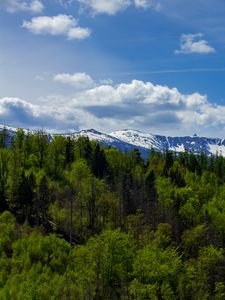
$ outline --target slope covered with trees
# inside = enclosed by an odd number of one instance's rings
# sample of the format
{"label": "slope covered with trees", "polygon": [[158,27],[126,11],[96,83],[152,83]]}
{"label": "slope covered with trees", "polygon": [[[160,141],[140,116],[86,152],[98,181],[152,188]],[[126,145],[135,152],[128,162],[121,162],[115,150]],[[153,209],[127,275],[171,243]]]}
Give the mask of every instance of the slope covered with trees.
{"label": "slope covered with trees", "polygon": [[113,148],[101,148],[99,144],[82,137],[76,140],[57,135],[50,143],[47,135],[41,131],[34,134],[25,134],[19,129],[10,148],[5,148],[6,133],[0,131],[0,299],[35,299],[173,299],[225,299],[225,159],[217,156],[208,157],[202,153],[199,157],[187,152],[177,154],[166,152],[162,154],[151,151],[148,161],[144,161],[137,150],[123,154]]}

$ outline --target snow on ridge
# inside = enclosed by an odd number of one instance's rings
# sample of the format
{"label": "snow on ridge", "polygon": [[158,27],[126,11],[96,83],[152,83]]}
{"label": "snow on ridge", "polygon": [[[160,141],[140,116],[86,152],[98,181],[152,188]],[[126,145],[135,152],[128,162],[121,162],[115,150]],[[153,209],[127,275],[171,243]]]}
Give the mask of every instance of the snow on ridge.
{"label": "snow on ridge", "polygon": [[[112,132],[108,134],[99,132],[93,129],[83,130],[79,132],[73,134],[73,136],[87,136],[90,140],[94,140],[100,142],[110,145],[116,142],[128,144],[134,146],[138,148],[143,148],[147,150],[153,148],[160,151],[169,150],[177,152],[185,152],[186,149],[197,153],[201,151],[205,151],[208,155],[212,154],[217,155],[221,155],[225,157],[225,146],[222,139],[208,138],[202,138],[194,136],[192,137],[188,136],[184,137],[171,137],[155,135],[148,133],[144,133],[137,130],[128,129]],[[175,142],[176,138],[179,140]],[[191,148],[188,148],[190,144]],[[197,137],[198,143],[196,140]],[[201,143],[198,142],[201,141]]]}
{"label": "snow on ridge", "polygon": [[122,130],[110,133],[110,136],[114,137],[124,142],[140,147],[150,149],[153,147],[158,146],[158,142],[154,135],[141,132],[136,130],[126,129],[124,130]]}
{"label": "snow on ridge", "polygon": [[177,146],[170,147],[169,150],[177,152],[185,152],[185,148],[183,144],[178,145],[180,144],[177,145]]}
{"label": "snow on ridge", "polygon": [[5,125],[0,125],[0,130],[2,130],[7,129],[5,130],[16,132],[18,128],[13,127]]}
{"label": "snow on ridge", "polygon": [[28,135],[28,132],[32,133],[36,131],[32,130],[31,130],[19,127],[14,127],[6,125],[0,125],[0,131],[4,130],[4,129],[12,133],[13,134],[15,134],[18,129],[22,129],[26,135],[27,133]]}
{"label": "snow on ridge", "polygon": [[114,141],[112,137],[110,137],[110,135],[103,133],[97,131],[93,129],[89,129],[87,130],[80,130],[82,131],[72,133],[72,136],[75,137],[85,136],[89,138],[92,141],[96,141],[108,143],[112,143]]}
{"label": "snow on ridge", "polygon": [[225,147],[224,145],[212,144],[208,144],[209,152],[213,154],[214,155],[220,155],[224,157],[225,157]]}

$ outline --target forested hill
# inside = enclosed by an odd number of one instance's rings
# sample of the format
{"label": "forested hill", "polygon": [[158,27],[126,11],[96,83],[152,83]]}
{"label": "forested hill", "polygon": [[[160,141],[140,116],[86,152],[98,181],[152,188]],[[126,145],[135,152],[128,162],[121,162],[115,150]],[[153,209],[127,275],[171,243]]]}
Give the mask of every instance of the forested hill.
{"label": "forested hill", "polygon": [[147,160],[143,160],[138,149],[125,154],[111,147],[102,147],[96,142],[82,136],[77,139],[63,136],[55,136],[49,142],[49,136],[41,131],[33,134],[18,130],[9,148],[4,141],[5,136],[1,134],[0,151],[0,300],[61,299],[107,300],[116,299],[211,299],[225,299],[225,159],[220,156],[195,155],[187,152],[176,153],[169,151],[162,153],[151,150]]}
{"label": "forested hill", "polygon": [[[225,139],[200,137],[196,135],[190,136],[176,137],[157,135],[142,132],[135,130],[121,130],[108,134],[97,131],[93,129],[83,130],[62,135],[68,137],[76,139],[82,136],[88,137],[92,141],[96,141],[105,146],[112,146],[125,153],[135,149],[139,150],[143,158],[148,158],[151,149],[161,152],[169,151],[178,152],[182,152],[186,151],[198,154],[202,152],[206,153],[208,156],[213,155],[221,155],[225,157]],[[0,125],[0,135],[6,135],[6,144],[10,146],[17,130],[16,128]],[[50,141],[56,134],[45,133],[49,136]],[[27,135],[30,130],[24,130]]]}

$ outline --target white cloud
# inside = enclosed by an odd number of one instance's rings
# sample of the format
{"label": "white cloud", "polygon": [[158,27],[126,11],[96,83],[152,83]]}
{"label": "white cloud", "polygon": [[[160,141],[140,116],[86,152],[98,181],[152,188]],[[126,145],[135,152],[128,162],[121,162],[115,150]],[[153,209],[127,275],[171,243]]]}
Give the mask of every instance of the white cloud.
{"label": "white cloud", "polygon": [[65,84],[69,84],[79,89],[87,89],[92,87],[95,85],[94,81],[90,76],[85,73],[76,73],[72,74],[62,73],[54,76],[54,80],[61,83]]}
{"label": "white cloud", "polygon": [[156,0],[107,0],[109,1],[103,0],[77,0],[77,2],[79,2],[83,8],[91,10],[91,11],[94,15],[97,14],[103,14],[114,15],[121,11],[125,10],[129,7],[133,5],[137,8],[143,8],[145,9],[149,7],[153,8],[157,10],[160,8],[160,3]]}
{"label": "white cloud", "polygon": [[147,0],[135,0],[135,5],[138,7],[143,7],[144,8],[149,6],[149,1]]}
{"label": "white cloud", "polygon": [[184,34],[181,36],[180,49],[175,51],[176,54],[192,54],[190,53],[206,54],[215,53],[215,49],[209,45],[209,43],[205,40],[203,38],[204,36],[200,33],[196,34]]}
{"label": "white cloud", "polygon": [[155,85],[149,82],[146,83],[138,80],[134,80],[130,83],[122,83],[114,86],[110,85],[100,85],[93,88],[85,91],[80,94],[78,94],[74,100],[77,105],[88,106],[100,106],[122,104],[159,105],[158,106],[166,104],[177,106],[185,103],[186,102],[193,105],[201,100],[197,99],[202,97],[200,94],[198,98],[198,96],[194,94],[192,102],[189,99],[190,96],[185,96],[179,93],[179,91],[175,88],[170,88],[165,86]]}
{"label": "white cloud", "polygon": [[[91,89],[77,93],[75,97],[71,100],[71,104],[75,107],[87,111],[93,115],[99,120],[102,118],[108,120],[113,129],[123,128],[131,126],[136,129],[151,130],[166,132],[170,134],[180,132],[180,134],[191,134],[196,131],[203,134],[209,134],[213,132],[217,134],[218,130],[222,126],[225,135],[225,106],[221,106],[212,104],[208,101],[207,96],[202,95],[197,92],[187,95],[181,93],[175,88],[170,88],[166,86],[156,85],[149,82],[145,82],[134,80],[129,83],[123,83],[116,85],[99,85]],[[98,122],[95,121],[98,127]]]}
{"label": "white cloud", "polygon": [[85,119],[86,124],[89,124],[89,120],[95,119],[90,114],[85,112],[85,111],[70,107],[69,105],[65,107],[65,103],[59,102],[57,106],[52,100],[51,105],[40,103],[42,104],[36,105],[32,104],[26,101],[22,100],[18,98],[9,98],[7,97],[0,99],[0,114],[1,124],[12,125],[10,126],[33,129],[38,129],[43,128],[43,129],[55,132],[59,131],[63,131],[71,129],[76,130],[83,125]]}
{"label": "white cloud", "polygon": [[154,9],[156,10],[160,10],[161,6],[160,2],[156,0],[134,0],[134,3],[137,8],[149,8],[149,7]]}
{"label": "white cloud", "polygon": [[64,74],[59,74],[55,76],[55,80],[61,83],[71,84],[74,88],[73,96],[54,95],[44,98],[35,105],[19,99],[13,98],[6,98],[0,99],[0,119],[2,123],[8,124],[14,126],[37,128],[42,128],[54,130],[74,130],[86,128],[95,128],[99,130],[108,132],[125,128],[130,128],[139,129],[148,132],[175,135],[179,135],[192,134],[197,131],[199,135],[225,136],[225,105],[218,105],[210,103],[206,96],[199,94],[198,92],[187,95],[183,94],[177,89],[145,82],[134,80],[129,83],[111,84],[97,84],[91,77],[84,73],[75,73],[74,75]]}
{"label": "white cloud", "polygon": [[76,0],[80,3],[86,8],[91,9],[94,14],[104,14],[114,15],[120,11],[125,9],[131,5],[131,0],[112,0],[108,1],[104,0]]}
{"label": "white cloud", "polygon": [[84,28],[77,26],[79,27],[72,28],[69,30],[67,35],[69,40],[78,39],[85,39],[89,37],[91,33],[91,30],[88,28]]}
{"label": "white cloud", "polygon": [[17,12],[20,11],[25,11],[33,13],[39,13],[43,11],[44,7],[42,1],[38,0],[1,0],[0,3],[0,9],[3,9],[11,13]]}
{"label": "white cloud", "polygon": [[33,34],[42,35],[51,35],[55,36],[62,35],[67,36],[68,39],[84,39],[90,36],[91,32],[89,28],[82,28],[78,26],[78,23],[76,19],[69,15],[58,15],[56,16],[51,16],[53,17],[45,16],[35,17],[30,20],[32,21],[24,21],[22,27],[27,29],[33,33]]}

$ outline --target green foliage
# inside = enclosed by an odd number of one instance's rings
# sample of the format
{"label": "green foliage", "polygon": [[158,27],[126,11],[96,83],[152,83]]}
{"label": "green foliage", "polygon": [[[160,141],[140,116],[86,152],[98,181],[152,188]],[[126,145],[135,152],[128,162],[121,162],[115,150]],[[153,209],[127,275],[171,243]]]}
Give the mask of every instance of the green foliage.
{"label": "green foliage", "polygon": [[57,299],[63,296],[63,290],[65,283],[64,275],[68,261],[70,248],[68,244],[63,240],[51,235],[44,237],[35,232],[28,237],[18,239],[13,245],[12,249],[13,253],[10,265],[10,272],[2,289],[0,289],[0,299]]}
{"label": "green foliage", "polygon": [[6,255],[10,255],[11,253],[12,248],[12,244],[16,237],[16,228],[15,219],[11,213],[7,211],[6,211],[0,215],[0,257],[5,254]]}
{"label": "green foliage", "polygon": [[0,148],[0,211],[2,212],[7,209],[8,209],[7,200],[7,183],[9,171],[9,165],[8,167],[10,155],[8,150]]}
{"label": "green foliage", "polygon": [[162,248],[162,249],[167,247],[168,246],[169,246],[172,241],[172,235],[173,235],[172,231],[172,227],[170,224],[166,223],[160,223],[157,227],[157,229],[154,235],[154,242],[158,247]]}
{"label": "green foliage", "polygon": [[198,251],[200,247],[205,245],[206,243],[206,234],[207,229],[205,225],[206,224],[200,224],[195,227],[191,228],[184,231],[182,236],[182,240],[184,251],[184,255],[190,257],[195,257],[198,253]]}
{"label": "green foliage", "polygon": [[48,150],[48,154],[46,166],[47,173],[55,180],[59,179],[61,178],[63,174],[63,170],[65,166],[66,150],[66,138],[65,138],[61,136],[56,136],[49,145]]}
{"label": "green foliage", "polygon": [[224,243],[225,233],[225,186],[222,186],[218,191],[216,196],[214,197],[204,206],[205,212],[209,217],[213,226],[215,227],[216,231],[218,234],[219,239],[222,244]]}
{"label": "green foliage", "polygon": [[[210,295],[214,295],[215,286],[215,282],[223,277],[224,271],[224,258],[222,249],[217,249],[211,245],[210,246],[204,247],[199,251],[199,255],[197,259],[191,259],[186,262],[185,268],[185,272],[180,277],[178,290],[179,288],[180,299],[211,299]],[[221,290],[217,292],[222,294],[222,287]]]}
{"label": "green foliage", "polygon": [[42,131],[30,133],[19,129],[10,148],[6,148],[7,138],[4,131],[0,133],[0,213],[0,299],[6,300],[73,299],[79,300],[160,299],[225,299],[225,257],[223,249],[225,244],[225,159],[218,156],[209,158],[203,153],[198,156],[187,152],[176,154],[169,151],[161,154],[151,150],[148,162],[142,159],[139,151],[135,149],[124,154],[113,148],[104,148],[96,142],[92,142],[86,137],[75,139],[56,135],[50,142],[50,137]]}
{"label": "green foliage", "polygon": [[6,128],[2,128],[4,129],[0,131],[0,148],[6,148],[7,144],[8,132]]}
{"label": "green foliage", "polygon": [[170,178],[158,177],[156,182],[156,186],[158,195],[158,200],[160,204],[167,209],[175,204],[173,196],[174,192],[173,186],[171,182]]}
{"label": "green foliage", "polygon": [[170,247],[163,250],[158,247],[153,243],[148,245],[142,249],[138,251],[137,255],[134,261],[134,275],[135,279],[131,282],[130,291],[132,295],[139,299],[156,299],[160,298],[165,299],[174,299],[180,271],[182,265],[181,260],[178,255],[175,249]]}

